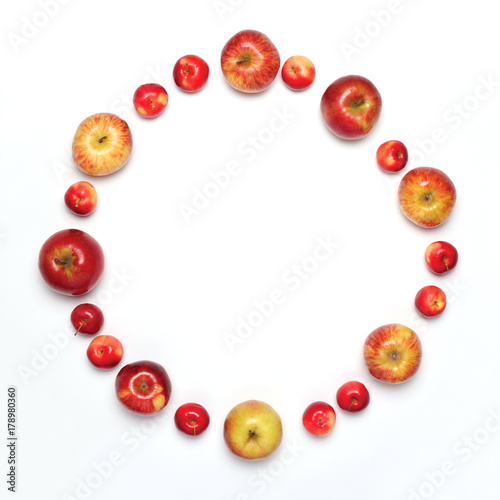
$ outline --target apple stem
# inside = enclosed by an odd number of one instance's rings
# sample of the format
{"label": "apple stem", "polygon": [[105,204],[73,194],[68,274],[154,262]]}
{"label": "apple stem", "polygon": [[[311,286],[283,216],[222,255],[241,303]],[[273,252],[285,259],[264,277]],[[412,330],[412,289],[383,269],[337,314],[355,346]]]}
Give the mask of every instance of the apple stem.
{"label": "apple stem", "polygon": [[77,335],[84,324],[86,324],[86,320],[82,320],[79,326],[74,335],[75,336]]}
{"label": "apple stem", "polygon": [[356,108],[364,104],[365,102],[365,100],[363,99],[359,99],[361,100],[356,101],[351,105],[355,108]]}
{"label": "apple stem", "polygon": [[103,137],[98,140],[99,143],[103,143],[104,140],[107,139],[107,136],[105,136]]}
{"label": "apple stem", "polygon": [[195,421],[191,419],[190,422],[193,426],[193,436],[196,436],[196,423]]}
{"label": "apple stem", "polygon": [[57,265],[61,265],[64,266],[68,264],[69,262],[70,261],[66,258],[62,260],[55,258],[54,261]]}
{"label": "apple stem", "polygon": [[443,259],[444,264],[445,264],[447,271],[449,271],[448,262],[447,264],[448,260],[446,257]]}
{"label": "apple stem", "polygon": [[191,72],[190,68],[189,70],[189,65],[190,64],[186,63],[185,72],[186,74],[190,74]]}
{"label": "apple stem", "polygon": [[349,411],[353,405],[357,400],[356,398],[352,398],[351,401],[350,406],[349,404],[348,411]]}
{"label": "apple stem", "polygon": [[297,74],[298,72],[296,68],[292,66],[292,68],[291,68],[294,73]]}
{"label": "apple stem", "polygon": [[250,61],[250,57],[248,55],[244,55],[246,56],[242,56],[237,62],[236,60],[236,64],[240,65],[241,64],[248,64]]}

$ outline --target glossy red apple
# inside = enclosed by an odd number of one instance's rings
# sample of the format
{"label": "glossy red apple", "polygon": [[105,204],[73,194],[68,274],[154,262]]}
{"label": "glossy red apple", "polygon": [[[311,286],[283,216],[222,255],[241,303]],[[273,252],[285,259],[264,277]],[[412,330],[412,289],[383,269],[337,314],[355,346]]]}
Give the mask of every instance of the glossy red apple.
{"label": "glossy red apple", "polygon": [[208,427],[210,420],[208,412],[202,405],[195,403],[185,403],[178,408],[174,416],[175,425],[180,431],[191,436],[197,436],[203,433]]}
{"label": "glossy red apple", "polygon": [[97,176],[108,175],[119,170],[128,162],[132,149],[132,137],[130,129],[126,121],[111,113],[100,113],[89,116],[79,124],[73,140],[72,151],[73,159],[78,168],[86,174]]}
{"label": "glossy red apple", "polygon": [[201,90],[207,82],[209,75],[209,66],[201,57],[194,55],[187,55],[180,58],[174,65],[173,74],[174,81],[178,88],[187,92],[196,92]]}
{"label": "glossy red apple", "polygon": [[251,460],[256,460],[268,457],[278,448],[281,442],[283,433],[281,419],[276,411],[268,404],[264,402],[256,400],[249,400],[236,405],[228,414],[224,423],[224,440],[230,451],[234,454],[244,459]]}
{"label": "glossy red apple", "polygon": [[93,335],[99,332],[103,325],[104,321],[104,316],[102,310],[97,305],[89,303],[83,303],[75,307],[72,312],[70,318],[72,324],[76,330],[75,335],[81,333]]}
{"label": "glossy red apple", "polygon": [[315,67],[311,61],[306,57],[297,55],[291,57],[286,60],[282,68],[282,78],[286,86],[291,89],[298,91],[308,88],[314,81],[316,73]]}
{"label": "glossy red apple", "polygon": [[97,194],[93,185],[85,181],[81,181],[73,184],[66,191],[64,198],[65,203],[69,210],[75,214],[81,216],[87,216],[94,212],[97,202]]}
{"label": "glossy red apple", "polygon": [[87,350],[87,357],[92,364],[98,368],[103,369],[110,369],[119,364],[123,356],[123,347],[121,342],[116,337],[109,335],[100,335],[93,339]]}
{"label": "glossy red apple", "polygon": [[156,83],[147,83],[138,87],[135,92],[133,98],[133,103],[136,110],[139,115],[145,118],[153,118],[159,115],[166,107],[168,100],[168,94],[164,87]]}
{"label": "glossy red apple", "polygon": [[436,286],[428,285],[418,291],[415,298],[415,305],[419,313],[424,317],[431,318],[441,314],[444,310],[446,306],[446,295],[443,290]]}
{"label": "glossy red apple", "polygon": [[274,80],[280,68],[280,58],[278,50],[268,37],[262,33],[254,30],[243,30],[234,35],[225,45],[221,54],[221,67],[225,78],[232,87],[242,92],[249,93],[261,92],[268,88]]}
{"label": "glossy red apple", "polygon": [[420,365],[422,354],[422,350],[420,341],[416,333],[411,329],[403,325],[394,323],[382,326],[374,330],[367,338],[364,345],[364,355],[365,363],[371,375],[375,378],[381,381],[394,384],[402,383],[415,375]]}
{"label": "glossy red apple", "polygon": [[404,215],[410,220],[421,227],[430,228],[439,226],[447,220],[451,214],[456,201],[456,190],[452,181],[445,173],[438,169],[429,167],[419,167],[409,171],[403,178],[400,183],[398,191],[398,196],[399,204]]}
{"label": "glossy red apple", "polygon": [[336,396],[337,403],[342,410],[353,413],[358,412],[366,408],[370,401],[369,393],[365,385],[357,381],[350,381],[343,384],[338,390]]}
{"label": "glossy red apple", "polygon": [[408,159],[408,152],[406,146],[401,141],[395,140],[390,140],[380,145],[376,153],[376,159],[380,168],[386,172],[393,173],[400,171],[406,166]]}
{"label": "glossy red apple", "polygon": [[328,403],[321,401],[316,401],[318,402],[311,403],[305,410],[302,417],[302,421],[305,428],[309,433],[318,436],[324,436],[330,434],[334,427],[336,420],[336,414],[334,408]]}
{"label": "glossy red apple", "polygon": [[104,268],[104,255],[101,247],[95,239],[84,231],[73,229],[66,229],[57,232],[47,239],[40,249],[38,264],[41,275],[47,285],[55,291],[65,295],[81,295],[87,293],[95,287],[102,275]]}
{"label": "glossy red apple", "polygon": [[428,269],[434,273],[439,275],[444,274],[452,270],[457,265],[458,259],[458,251],[453,245],[445,241],[436,241],[430,244],[429,244],[425,251],[425,259]]}
{"label": "glossy red apple", "polygon": [[321,101],[321,112],[324,120],[329,130],[342,139],[355,140],[366,136],[378,121],[382,107],[382,99],[380,93],[372,82],[364,77],[356,75],[350,75],[339,78],[330,85],[323,94]]}
{"label": "glossy red apple", "polygon": [[119,372],[115,381],[115,388],[118,399],[128,410],[134,413],[146,416],[155,414],[163,409],[167,404],[170,398],[172,389],[170,379],[165,369],[158,363],[151,361],[137,361],[124,366]]}

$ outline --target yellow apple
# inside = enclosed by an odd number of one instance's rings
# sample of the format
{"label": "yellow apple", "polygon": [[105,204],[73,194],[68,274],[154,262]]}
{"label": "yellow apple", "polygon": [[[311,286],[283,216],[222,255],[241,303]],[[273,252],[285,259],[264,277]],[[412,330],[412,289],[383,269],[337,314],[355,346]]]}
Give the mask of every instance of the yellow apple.
{"label": "yellow apple", "polygon": [[132,136],[128,124],[122,119],[112,113],[99,113],[90,116],[83,121],[78,127],[73,140],[72,151],[74,162],[80,170],[89,175],[98,176],[108,175],[121,169],[129,159],[132,148]]}
{"label": "yellow apple", "polygon": [[224,439],[228,447],[232,453],[242,458],[249,460],[262,459],[268,457],[277,449],[281,442],[282,438],[282,422],[277,412],[267,403],[255,400],[248,400],[237,405],[230,411],[225,420],[224,427]]}

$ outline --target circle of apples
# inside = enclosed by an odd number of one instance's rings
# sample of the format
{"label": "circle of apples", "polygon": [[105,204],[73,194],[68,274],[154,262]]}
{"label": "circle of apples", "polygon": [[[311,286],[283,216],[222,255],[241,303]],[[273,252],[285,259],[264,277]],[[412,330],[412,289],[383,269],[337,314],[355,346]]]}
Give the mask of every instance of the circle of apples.
{"label": "circle of apples", "polygon": [[[102,274],[103,260],[101,247],[78,244],[93,239],[83,231],[67,230],[55,234],[44,243],[38,259],[43,278],[52,289],[67,295],[81,295],[94,287]],[[349,75],[337,79],[326,89],[321,99],[320,108],[326,127],[341,140],[357,140],[367,135],[375,125],[381,113],[382,98],[371,81],[361,76]],[[73,156],[76,166],[86,174],[94,176],[108,175],[121,169],[128,161],[132,148],[132,135],[126,122],[112,113],[100,113],[88,117],[78,126],[73,143]],[[232,37],[223,48],[221,55],[221,69],[228,84],[242,93],[258,93],[268,88],[277,76],[280,66],[279,52],[267,36],[255,30],[243,30]],[[413,330],[401,324],[388,324],[375,329],[366,339],[364,346],[365,363],[371,375],[381,381],[394,384],[406,381],[418,371],[422,354],[420,340]],[[409,171],[401,181],[398,193],[400,207],[407,218],[421,227],[435,227],[443,223],[450,215],[456,200],[456,190],[449,177],[440,170],[428,167],[419,167]],[[156,413],[165,407],[171,395],[170,379],[162,366],[150,361],[138,361],[122,368],[115,381],[117,397],[132,412],[144,415]],[[264,458],[253,450],[265,448],[265,438],[245,424],[275,411],[265,403],[253,400],[242,403],[229,412],[225,422],[225,439],[232,453],[247,459]],[[204,60],[194,54],[180,57],[174,66],[173,79],[178,88],[186,92],[197,92],[204,88],[209,76],[209,68]],[[138,114],[145,118],[154,118],[162,113],[168,102],[168,93],[160,84],[142,84],[134,93],[133,104]],[[119,340],[109,335],[102,335],[94,338],[87,350],[88,359],[98,368],[109,369],[118,365],[122,358],[123,348]],[[311,61],[303,56],[291,56],[283,65],[281,73],[284,84],[293,91],[303,91],[314,82],[316,71]],[[305,429],[313,435],[328,435],[333,429],[336,418],[333,406],[318,400],[307,407],[302,417]],[[425,252],[425,261],[429,270],[438,275],[451,271],[457,265],[458,253],[454,246],[444,240],[430,243]],[[205,430],[209,422],[208,412],[198,403],[187,403],[176,410],[175,425],[184,433],[197,436]],[[95,189],[90,183],[81,181],[71,186],[65,194],[65,204],[75,215],[86,216],[94,211],[97,199]],[[376,160],[381,170],[390,174],[403,170],[408,160],[408,152],[402,141],[390,140],[380,145],[376,153]],[[351,413],[363,410],[370,401],[368,390],[360,381],[348,381],[338,389],[336,399],[340,409]],[[103,314],[97,306],[85,303],[78,306],[72,311],[71,320],[77,333],[95,335],[103,325]],[[427,319],[443,313],[447,297],[439,287],[429,285],[418,291],[414,303],[419,313]],[[87,282],[71,286],[71,277],[79,273],[79,260],[83,261]],[[274,449],[281,440],[281,422],[276,413],[274,431]],[[251,444],[239,446],[237,438],[241,436]],[[73,259],[68,248],[76,252],[78,258]],[[98,265],[93,268],[92,262],[97,254]]]}

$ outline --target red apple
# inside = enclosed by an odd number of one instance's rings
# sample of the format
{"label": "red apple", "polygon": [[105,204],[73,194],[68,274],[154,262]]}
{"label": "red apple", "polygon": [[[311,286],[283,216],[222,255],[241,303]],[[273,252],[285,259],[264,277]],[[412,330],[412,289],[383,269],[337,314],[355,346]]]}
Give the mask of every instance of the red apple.
{"label": "red apple", "polygon": [[449,177],[445,173],[438,169],[429,167],[418,167],[408,172],[403,178],[400,183],[398,194],[399,203],[404,215],[410,220],[421,227],[430,228],[439,226],[446,221],[451,214],[456,201],[456,190],[454,185]]}
{"label": "red apple", "polygon": [[128,124],[116,115],[109,113],[100,113],[90,116],[80,123],[73,139],[72,152],[73,159],[78,168],[86,174],[97,176],[107,175],[119,170],[128,162],[132,149],[132,136]]}
{"label": "red apple", "polygon": [[95,287],[102,275],[104,268],[104,256],[101,246],[93,237],[83,231],[75,229],[64,229],[50,236],[41,247],[38,264],[42,277],[50,288],[64,295],[81,295],[87,293]]}
{"label": "red apple", "polygon": [[311,61],[306,57],[296,55],[298,56],[293,56],[286,60],[282,68],[282,79],[287,87],[293,90],[302,90],[308,88],[314,81],[316,73],[315,67]]}
{"label": "red apple", "polygon": [[303,424],[306,430],[312,434],[318,436],[324,436],[330,434],[334,427],[336,420],[336,416],[334,408],[328,403],[322,401],[318,401],[310,404],[304,411],[302,419]]}
{"label": "red apple", "polygon": [[445,241],[436,241],[428,245],[425,252],[425,259],[427,266],[433,273],[441,275],[450,271],[457,265],[458,259],[458,251],[453,245]]}
{"label": "red apple", "polygon": [[395,140],[390,140],[380,145],[377,151],[376,156],[377,162],[381,169],[387,172],[392,173],[400,171],[406,166],[408,159],[408,152],[406,146],[401,141]]}
{"label": "red apple", "polygon": [[370,80],[364,77],[355,75],[350,75],[339,78],[330,85],[323,94],[321,101],[321,112],[325,123],[331,132],[343,139],[352,140],[359,139],[367,135],[379,119],[382,107],[382,99],[380,93]]}
{"label": "red apple", "polygon": [[255,400],[249,400],[236,405],[228,414],[224,423],[224,440],[230,451],[234,454],[242,458],[249,460],[263,459],[269,456],[277,449],[281,442],[283,433],[281,420],[278,414],[271,406],[264,402]]}
{"label": "red apple", "polygon": [[345,411],[353,413],[358,412],[366,408],[370,401],[369,393],[365,385],[357,381],[350,381],[343,384],[337,391],[336,398],[339,407]]}
{"label": "red apple", "polygon": [[446,296],[444,291],[436,286],[430,285],[424,287],[417,292],[415,299],[415,305],[418,311],[423,317],[430,318],[434,317],[442,313],[446,306]]}
{"label": "red apple", "polygon": [[187,92],[196,92],[201,90],[205,85],[208,79],[209,73],[209,66],[201,57],[194,55],[187,55],[180,58],[174,65],[173,74],[174,81],[178,88]]}
{"label": "red apple", "polygon": [[171,381],[166,371],[160,364],[150,361],[138,361],[124,366],[119,372],[115,381],[115,388],[118,399],[128,410],[134,413],[147,416],[155,414],[164,408],[167,404],[171,395]]}
{"label": "red apple", "polygon": [[70,211],[77,215],[86,216],[90,214],[95,210],[97,201],[97,194],[93,185],[85,181],[81,181],[73,184],[69,187],[65,194],[64,199],[66,205]]}
{"label": "red apple", "polygon": [[197,436],[203,433],[208,427],[210,420],[208,412],[203,406],[196,403],[187,403],[180,406],[177,410],[174,416],[175,425],[180,431],[191,436]]}
{"label": "red apple", "polygon": [[133,98],[133,103],[135,108],[139,115],[145,118],[152,118],[158,116],[166,107],[168,100],[168,94],[164,87],[156,83],[147,83],[138,87],[135,92]]}
{"label": "red apple", "polygon": [[93,339],[87,350],[87,357],[92,364],[98,368],[103,369],[110,369],[119,364],[123,356],[123,347],[121,342],[113,336],[107,335],[100,335]]}
{"label": "red apple", "polygon": [[253,30],[243,30],[234,35],[225,45],[221,54],[221,68],[226,79],[233,88],[246,93],[255,93],[263,91],[269,87],[274,80],[280,68],[280,56],[275,46],[267,36],[260,32]]}
{"label": "red apple", "polygon": [[364,345],[364,355],[365,363],[371,375],[375,378],[384,382],[396,384],[406,381],[416,373],[420,365],[422,353],[421,343],[416,333],[406,326],[399,324],[388,324],[378,328],[371,333],[367,338]]}
{"label": "red apple", "polygon": [[99,332],[103,325],[104,321],[104,316],[102,310],[97,305],[89,303],[84,303],[75,307],[72,312],[70,318],[72,324],[76,330],[75,335],[81,333],[93,335]]}

